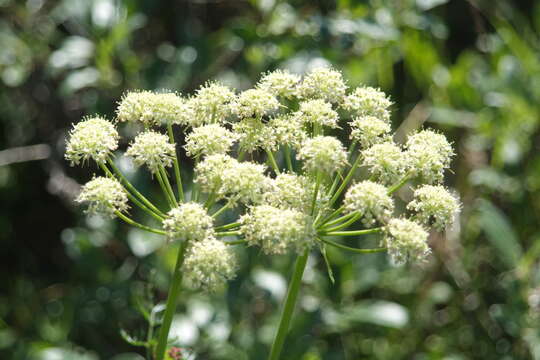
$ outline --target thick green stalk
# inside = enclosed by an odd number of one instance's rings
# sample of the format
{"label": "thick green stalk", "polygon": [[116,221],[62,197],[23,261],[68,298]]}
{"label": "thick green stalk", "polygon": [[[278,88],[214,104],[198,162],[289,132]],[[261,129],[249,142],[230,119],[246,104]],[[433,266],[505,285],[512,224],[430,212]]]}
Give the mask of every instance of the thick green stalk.
{"label": "thick green stalk", "polygon": [[[179,164],[177,152],[175,150],[175,156],[173,160],[174,172],[175,174],[177,187],[180,201],[183,202],[185,199],[183,190],[182,179],[181,177]],[[169,141],[176,146],[174,135],[172,127],[172,124],[169,122],[167,125],[168,135],[169,137]]]}
{"label": "thick green stalk", "polygon": [[269,360],[278,360],[284,344],[285,339],[289,329],[292,316],[298,296],[302,278],[307,262],[309,254],[309,250],[305,250],[305,252],[297,258],[293,275],[288,289],[286,298],[282,312],[278,329],[274,339],[268,359]]}
{"label": "thick green stalk", "polygon": [[280,170],[275,158],[271,150],[267,149],[264,151],[266,151],[268,158],[269,161],[276,174],[280,174]]}
{"label": "thick green stalk", "polygon": [[181,269],[184,261],[186,246],[186,241],[181,241],[175,267],[173,274],[172,282],[170,287],[163,319],[159,334],[158,341],[156,348],[155,355],[155,360],[163,360],[167,345],[170,328],[176,309],[178,296],[181,288],[182,278],[182,273]]}

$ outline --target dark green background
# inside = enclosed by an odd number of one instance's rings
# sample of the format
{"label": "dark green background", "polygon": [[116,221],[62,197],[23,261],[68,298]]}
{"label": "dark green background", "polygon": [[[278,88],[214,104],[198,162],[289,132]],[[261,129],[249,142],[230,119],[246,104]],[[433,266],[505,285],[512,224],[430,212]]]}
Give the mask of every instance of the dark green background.
{"label": "dark green background", "polygon": [[[115,105],[124,90],[133,88],[170,89],[189,92],[208,79],[216,78],[242,89],[254,84],[261,72],[280,67],[298,70],[324,59],[342,71],[351,85],[368,84],[383,88],[395,103],[392,120],[396,129],[405,120],[408,127],[429,126],[443,130],[455,144],[457,155],[446,183],[459,191],[464,207],[460,224],[445,235],[432,235],[433,256],[422,266],[391,267],[384,255],[353,256],[335,251],[329,253],[337,283],[331,285],[321,256],[313,256],[300,302],[302,311],[296,316],[283,359],[319,360],[394,359],[540,359],[539,308],[540,131],[540,3],[533,1],[471,1],[451,0],[342,1],[214,0],[166,1],[0,0],[0,359],[140,359],[144,352],[125,343],[118,332],[122,327],[135,337],[144,335],[144,318],[135,310],[137,302],[163,301],[174,256],[174,246],[159,247],[159,240],[134,232],[119,222],[88,218],[72,202],[80,184],[99,171],[93,166],[71,169],[63,158],[64,140],[71,123],[88,114],[100,113],[112,119]],[[227,292],[211,296],[185,293],[179,311],[184,325],[199,332],[187,348],[199,353],[198,359],[265,359],[280,304],[268,286],[288,277],[293,259],[287,256],[268,258],[252,250],[238,252],[242,266]],[[160,197],[146,174],[134,175],[134,182],[147,193]],[[190,342],[187,329],[178,340]],[[218,325],[230,331],[219,337]]]}

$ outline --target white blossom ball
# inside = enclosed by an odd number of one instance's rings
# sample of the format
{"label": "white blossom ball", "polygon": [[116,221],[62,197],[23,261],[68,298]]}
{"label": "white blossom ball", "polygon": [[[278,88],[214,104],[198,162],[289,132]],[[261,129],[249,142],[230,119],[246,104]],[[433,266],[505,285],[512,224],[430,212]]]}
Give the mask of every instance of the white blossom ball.
{"label": "white blossom ball", "polygon": [[346,96],[343,102],[342,107],[347,110],[352,114],[356,116],[372,116],[377,118],[382,121],[386,122],[390,122],[390,113],[389,109],[392,103],[387,97],[385,93],[378,89],[371,87],[358,87],[350,94]]}
{"label": "white blossom ball", "polygon": [[428,244],[428,232],[419,224],[410,220],[396,218],[391,220],[385,228],[385,235],[383,239],[383,245],[387,247],[391,260],[397,264],[402,264],[408,261],[420,261],[425,259],[430,252]]}
{"label": "white blossom ball", "polygon": [[388,189],[383,185],[370,181],[362,181],[350,187],[346,193],[343,202],[346,213],[357,212],[362,215],[362,222],[367,226],[373,225],[375,222],[386,223],[390,218],[394,210],[394,204],[392,199],[388,194]]}
{"label": "white blossom ball", "polygon": [[414,190],[414,199],[408,204],[407,209],[414,211],[416,214],[415,218],[425,225],[430,226],[432,223],[435,228],[441,230],[453,222],[454,218],[460,210],[460,206],[459,202],[447,189],[442,186],[425,185]]}
{"label": "white blossom ball", "polygon": [[198,157],[202,155],[224,154],[228,152],[238,137],[237,135],[219,124],[210,124],[194,128],[193,130],[186,138],[186,143],[184,147],[188,156]]}
{"label": "white blossom ball", "polygon": [[257,204],[262,202],[263,195],[267,188],[269,179],[263,174],[267,169],[265,165],[248,162],[238,162],[225,169],[222,174],[221,187],[217,190],[218,197],[226,198],[234,202],[237,201],[244,204]]}
{"label": "white blossom ball", "polygon": [[260,149],[272,150],[273,151],[277,150],[277,146],[276,139],[273,133],[273,129],[259,119],[255,118],[245,118],[233,124],[233,130],[238,138],[239,148],[243,151],[251,153]]}
{"label": "white blossom ball", "polygon": [[286,145],[292,148],[297,148],[307,139],[308,135],[304,128],[303,123],[298,117],[287,114],[288,115],[283,115],[270,119],[268,126],[271,130],[271,139],[273,139],[276,144]]}
{"label": "white blossom ball", "polygon": [[408,137],[406,144],[407,156],[411,169],[411,171],[428,183],[438,183],[442,181],[444,176],[444,170],[450,166],[451,160],[454,155],[452,147],[444,135],[435,132],[431,130],[424,130]]}
{"label": "white blossom ball", "polygon": [[285,209],[295,209],[306,213],[310,210],[314,189],[314,185],[307,177],[290,173],[282,173],[270,180],[267,192],[264,195],[264,201],[265,203],[274,207]]}
{"label": "white blossom ball", "polygon": [[235,277],[236,264],[236,260],[233,253],[226,244],[211,237],[194,243],[187,249],[186,257],[184,261],[183,270],[186,280],[195,288],[199,288],[203,290],[211,292],[223,287],[226,282]]}
{"label": "white blossom ball", "polygon": [[174,93],[156,93],[149,91],[132,91],[124,94],[120,102],[116,111],[118,120],[124,122],[135,122],[139,121],[150,126],[169,122],[172,123],[179,123],[185,111],[185,104],[183,99],[178,95]]}
{"label": "white blossom ball", "polygon": [[240,93],[234,105],[234,111],[239,118],[255,118],[259,119],[273,111],[275,111],[280,105],[276,97],[271,93],[265,90],[256,88],[254,89],[250,89]]}
{"label": "white blossom ball", "polygon": [[197,163],[194,170],[195,176],[194,182],[198,184],[205,193],[218,192],[222,185],[223,175],[226,170],[235,167],[239,161],[225,154],[215,154],[207,156],[201,161]]}
{"label": "white blossom ball", "polygon": [[299,253],[312,246],[315,234],[312,223],[311,217],[299,211],[291,209],[281,209],[268,205],[259,205],[251,208],[249,212],[241,217],[239,221],[242,225],[240,230],[249,245],[256,246],[260,246],[263,252],[267,254],[283,254],[291,250]]}
{"label": "white blossom ball", "polygon": [[191,109],[192,115],[192,119],[189,120],[189,126],[196,127],[204,124],[217,123],[224,123],[228,117],[232,114],[232,104],[234,101],[236,96],[232,90],[228,87],[216,82],[208,82],[197,90],[195,96],[188,100],[188,104]]}
{"label": "white blossom ball", "polygon": [[304,169],[309,172],[319,172],[331,174],[346,165],[347,161],[347,153],[342,144],[337,138],[330,136],[317,136],[317,137],[306,140],[299,149],[297,155],[297,160],[302,160]]}
{"label": "white blossom ball", "polygon": [[321,99],[314,99],[301,102],[299,110],[296,114],[303,123],[313,124],[326,127],[333,128],[338,128],[338,120],[339,120],[337,112],[332,109],[332,104],[329,103]]}
{"label": "white blossom ball", "polygon": [[76,199],[76,203],[88,203],[88,208],[87,212],[94,214],[102,214],[109,217],[114,217],[116,211],[123,212],[128,209],[128,197],[125,190],[120,183],[116,180],[104,177],[96,177],[84,185],[80,193]]}
{"label": "white blossom ball", "polygon": [[320,67],[314,69],[305,76],[304,79],[297,89],[298,98],[304,99],[315,98],[324,100],[331,103],[339,103],[342,101],[347,89],[346,85],[341,72],[329,67]]}
{"label": "white blossom ball", "polygon": [[371,116],[364,116],[360,117],[356,117],[350,122],[351,130],[350,138],[357,141],[363,148],[367,148],[378,143],[386,142],[390,140],[389,134],[391,130],[391,127],[389,123],[378,119],[377,117]]}
{"label": "white blossom ball", "polygon": [[193,202],[181,203],[178,207],[172,209],[167,213],[167,217],[163,221],[163,229],[166,231],[169,238],[174,239],[200,241],[214,235],[213,224],[213,220],[206,210],[201,204]]}
{"label": "white blossom ball", "polygon": [[126,152],[126,155],[132,157],[136,166],[141,166],[146,165],[152,173],[157,173],[160,166],[167,167],[171,166],[176,153],[175,152],[175,145],[170,142],[168,136],[151,130],[138,134]]}
{"label": "white blossom ball", "polygon": [[92,159],[100,163],[105,161],[112,151],[117,150],[119,136],[115,126],[110,122],[100,117],[90,117],[74,125],[69,135],[65,155],[66,159],[70,161],[72,165],[86,162]]}
{"label": "white blossom ball", "polygon": [[406,166],[405,155],[398,145],[391,142],[384,142],[386,143],[376,144],[360,153],[363,158],[363,164],[369,168],[373,176],[385,184],[393,184],[401,180],[405,176]]}
{"label": "white blossom ball", "polygon": [[279,69],[272,72],[268,72],[262,77],[257,85],[257,87],[270,93],[276,96],[280,96],[284,98],[291,98],[295,96],[296,87],[300,80],[300,76],[293,74],[286,70],[281,70]]}

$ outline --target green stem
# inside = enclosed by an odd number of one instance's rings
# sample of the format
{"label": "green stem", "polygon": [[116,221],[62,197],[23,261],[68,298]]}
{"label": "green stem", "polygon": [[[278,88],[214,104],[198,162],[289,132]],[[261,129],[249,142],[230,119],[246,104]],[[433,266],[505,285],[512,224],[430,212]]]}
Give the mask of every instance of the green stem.
{"label": "green stem", "polygon": [[239,231],[230,231],[226,232],[218,232],[215,234],[217,237],[232,236],[237,236],[243,234]]}
{"label": "green stem", "polygon": [[284,152],[286,163],[288,169],[291,173],[294,172],[293,164],[292,163],[291,150],[289,146],[285,144],[284,148]]}
{"label": "green stem", "polygon": [[266,152],[270,163],[274,170],[276,174],[280,174],[280,170],[273,154],[271,150],[267,149],[265,149]]}
{"label": "green stem", "polygon": [[[165,215],[160,215],[146,206],[142,203],[128,190],[126,190],[129,199],[136,205],[141,209],[157,220],[161,222],[164,219]],[[107,168],[105,164],[101,163],[99,163],[99,165],[106,174],[111,178],[118,179],[118,177],[115,177],[113,173]]]}
{"label": "green stem", "polygon": [[160,166],[159,170],[162,176],[162,178],[166,187],[170,197],[175,207],[179,206],[177,201],[173,190],[168,179],[168,176],[166,171],[164,167],[162,166]]}
{"label": "green stem", "polygon": [[330,200],[328,205],[331,206],[335,203],[352,178],[355,172],[355,171],[359,165],[361,160],[361,156],[359,155],[358,155],[347,175],[338,189],[335,193]]}
{"label": "green stem", "polygon": [[115,211],[114,214],[127,223],[133,226],[149,232],[155,233],[161,235],[166,235],[166,232],[161,230],[149,227],[136,222],[118,211]]}
{"label": "green stem", "polygon": [[227,245],[238,245],[247,243],[247,241],[243,239],[239,240],[229,241],[223,242]]}
{"label": "green stem", "polygon": [[[344,208],[342,205],[340,208],[336,209],[333,213],[326,217],[324,219],[321,223],[324,224],[332,219],[336,216],[340,214],[344,209]],[[319,223],[317,222],[314,224],[316,225]]]}
{"label": "green stem", "polygon": [[411,179],[411,174],[406,174],[400,181],[393,185],[389,188],[388,193],[390,195],[397,191]]}
{"label": "green stem", "polygon": [[324,223],[319,227],[322,229],[324,229],[340,223],[349,219],[354,216],[355,216],[355,212],[351,212],[353,213],[349,213],[331,221]]}
{"label": "green stem", "polygon": [[236,222],[234,223],[232,223],[216,227],[215,228],[216,231],[228,230],[233,228],[240,227],[241,225],[240,223]]}
{"label": "green stem", "polygon": [[387,248],[362,249],[356,248],[355,248],[340,244],[330,240],[326,239],[319,238],[319,240],[325,243],[341,249],[357,253],[372,253],[383,252],[387,250]]}
{"label": "green stem", "polygon": [[311,214],[312,216],[315,212],[316,204],[319,190],[321,181],[322,174],[319,170],[316,175],[316,180],[315,187],[312,200],[311,209]]}
{"label": "green stem", "polygon": [[[176,181],[179,197],[181,202],[185,201],[181,176],[177,152],[175,150],[175,157],[173,158],[174,174],[175,172]],[[176,146],[171,122],[167,123],[167,127],[169,139],[170,142]]]}
{"label": "green stem", "polygon": [[164,218],[166,215],[164,214],[153,204],[136,189],[119,170],[116,166],[113,160],[108,156],[107,161],[122,184],[131,192],[137,197],[149,208],[157,214]]}
{"label": "green stem", "polygon": [[171,285],[169,291],[164,315],[159,334],[155,355],[155,360],[163,360],[167,345],[170,328],[176,309],[178,296],[180,291],[182,280],[181,266],[183,265],[186,247],[186,241],[181,241],[179,249]]}
{"label": "green stem", "polygon": [[160,170],[155,173],[155,175],[162,190],[167,200],[171,209],[175,207],[174,201],[171,197],[170,193],[168,191],[162,178]]}
{"label": "green stem", "polygon": [[378,233],[382,231],[381,227],[377,228],[375,228],[362,230],[346,231],[321,232],[320,234],[326,236],[354,236]]}
{"label": "green stem", "polygon": [[213,214],[211,216],[212,218],[216,218],[217,217],[230,207],[232,204],[232,200],[229,200],[228,202]]}
{"label": "green stem", "polygon": [[295,267],[288,290],[281,316],[278,329],[273,342],[268,360],[278,360],[284,344],[285,339],[289,329],[292,316],[295,306],[300,288],[302,278],[307,262],[309,254],[309,250],[305,250],[303,254],[298,257],[296,261]]}
{"label": "green stem", "polygon": [[329,229],[325,227],[325,231],[330,232],[334,232],[342,229],[347,227],[355,222],[362,216],[360,213],[356,212],[350,219],[345,222],[334,227]]}

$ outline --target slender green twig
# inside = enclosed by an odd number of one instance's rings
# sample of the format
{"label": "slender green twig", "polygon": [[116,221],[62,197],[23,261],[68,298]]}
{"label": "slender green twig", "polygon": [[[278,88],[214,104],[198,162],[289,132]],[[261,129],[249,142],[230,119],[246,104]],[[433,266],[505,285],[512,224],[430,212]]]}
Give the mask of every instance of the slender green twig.
{"label": "slender green twig", "polygon": [[117,177],[124,186],[137,197],[149,208],[157,214],[163,217],[167,216],[163,213],[153,204],[136,189],[119,170],[116,166],[113,160],[108,156],[107,162]]}
{"label": "slender green twig", "polygon": [[340,223],[349,219],[354,216],[355,216],[355,212],[352,212],[347,214],[333,220],[325,223],[322,223],[319,228],[324,229]]}
{"label": "slender green twig", "polygon": [[176,309],[178,296],[181,288],[182,278],[182,273],[181,269],[184,261],[186,246],[186,242],[182,241],[179,248],[176,263],[168,296],[164,315],[158,338],[158,342],[156,347],[155,358],[157,360],[163,360],[165,354],[170,328]]}
{"label": "slender green twig", "polygon": [[382,227],[377,227],[379,228],[375,228],[362,230],[344,231],[323,232],[319,233],[324,236],[354,236],[371,234],[378,233],[382,231]]}
{"label": "slender green twig", "polygon": [[160,186],[168,202],[171,209],[175,207],[174,199],[172,197],[171,199],[171,194],[169,193],[167,188],[159,171],[158,171],[154,174],[157,179]]}
{"label": "slender green twig", "polygon": [[231,199],[224,205],[213,214],[211,216],[212,218],[216,218],[217,217],[229,208],[233,203],[232,199]]}
{"label": "slender green twig", "polygon": [[[173,159],[174,173],[175,173],[177,188],[179,196],[179,198],[181,202],[185,201],[185,196],[184,196],[182,180],[180,170],[179,162],[178,158],[178,154],[175,150],[175,156]],[[167,126],[169,141],[176,146],[172,125],[169,121],[167,124]]]}
{"label": "slender green twig", "polygon": [[335,203],[341,194],[347,186],[354,175],[355,172],[360,163],[361,159],[361,156],[357,156],[356,160],[355,161],[351,167],[347,175],[342,182],[338,189],[329,201],[328,205],[331,206]]}
{"label": "slender green twig", "polygon": [[363,215],[358,212],[356,212],[352,217],[343,223],[331,228],[325,228],[325,231],[328,232],[334,232],[342,229],[347,227],[357,221]]}
{"label": "slender green twig", "polygon": [[388,191],[389,196],[398,190],[408,182],[412,177],[410,173],[406,175],[403,178],[395,184],[390,187]]}
{"label": "slender green twig", "polygon": [[165,231],[146,226],[136,222],[128,217],[126,216],[122,213],[116,210],[114,214],[124,221],[129,224],[136,227],[149,232],[155,233],[161,235],[166,235]]}
{"label": "slender green twig", "polygon": [[[161,215],[149,208],[141,202],[127,189],[126,188],[126,192],[130,200],[141,209],[157,220],[161,221],[160,222],[164,219],[165,215]],[[105,164],[101,163],[98,164],[107,175],[108,176],[112,178],[116,178],[112,172],[107,168]]]}
{"label": "slender green twig", "polygon": [[294,170],[292,162],[292,157],[291,150],[289,146],[290,145],[285,145],[284,148],[284,155],[286,162],[287,167],[290,173],[294,172]]}
{"label": "slender green twig", "polygon": [[315,226],[316,225],[320,223],[324,224],[328,221],[332,219],[336,216],[343,212],[344,208],[345,207],[341,206],[332,213],[326,217],[321,221],[319,222],[315,222]]}
{"label": "slender green twig", "polygon": [[311,215],[313,215],[314,214],[316,209],[317,199],[319,191],[321,180],[322,175],[320,171],[318,171],[316,175],[316,179],[315,188],[313,194],[311,206]]}
{"label": "slender green twig", "polygon": [[355,248],[340,244],[336,242],[327,239],[317,238],[321,241],[329,245],[345,250],[357,253],[372,253],[383,252],[387,250],[387,248],[383,248],[363,249]]}
{"label": "slender green twig", "polygon": [[241,225],[241,223],[235,222],[236,223],[231,223],[224,225],[223,225],[213,228],[217,231],[228,230],[234,228],[240,227]]}
{"label": "slender green twig", "polygon": [[268,359],[269,360],[278,360],[282,350],[286,336],[289,330],[290,324],[300,288],[302,278],[307,262],[309,254],[309,250],[305,250],[304,253],[297,258],[294,271],[290,282],[282,312],[277,332],[274,339]]}
{"label": "slender green twig", "polygon": [[171,199],[175,207],[179,206],[178,205],[174,192],[172,188],[168,179],[168,175],[165,169],[162,165],[160,165],[159,170],[160,172],[165,185]]}
{"label": "slender green twig", "polygon": [[268,159],[270,163],[276,174],[280,174],[280,170],[275,158],[272,151],[268,149],[265,149],[266,153],[267,153]]}

